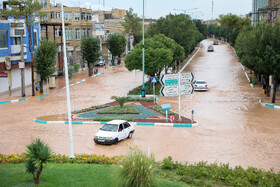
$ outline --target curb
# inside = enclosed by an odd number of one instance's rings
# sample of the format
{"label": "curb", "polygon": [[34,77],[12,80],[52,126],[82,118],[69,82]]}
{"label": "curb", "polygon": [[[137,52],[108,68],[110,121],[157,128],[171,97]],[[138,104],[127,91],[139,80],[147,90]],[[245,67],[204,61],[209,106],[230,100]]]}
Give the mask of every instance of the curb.
{"label": "curb", "polygon": [[92,78],[100,75],[104,73],[101,72],[92,76],[90,77]]}
{"label": "curb", "polygon": [[0,104],[8,103],[12,103],[22,101],[28,100],[26,98],[22,98],[22,99],[11,100],[7,101],[0,101]]}
{"label": "curb", "polygon": [[[245,70],[246,71],[243,65],[240,63],[239,58],[237,55],[235,50],[230,44],[227,45],[230,45],[230,46],[233,50],[238,60],[238,61],[240,64],[244,72]],[[247,79],[249,82],[251,87],[254,88],[254,85],[252,84],[250,79],[247,73],[245,72],[245,74],[247,78]]]}
{"label": "curb", "polygon": [[264,103],[260,100],[259,99],[259,103],[266,107],[278,109],[280,109],[280,105],[271,104],[265,103]]}
{"label": "curb", "polygon": [[195,53],[187,62],[183,67],[184,68],[180,68],[182,69],[177,72],[179,73],[185,69],[186,67],[192,60],[200,50],[201,46],[200,44],[198,49]]}
{"label": "curb", "polygon": [[49,95],[47,94],[43,95],[38,96],[38,98],[45,97]]}
{"label": "curb", "polygon": [[[158,123],[140,122],[130,122],[131,124],[136,125],[153,126],[160,126],[177,127],[193,127],[198,126],[198,122],[197,122],[194,124],[190,124],[172,123]],[[68,124],[68,121],[46,121],[34,119],[35,122],[43,124]],[[107,122],[88,121],[87,121],[72,121],[72,124],[106,124]]]}
{"label": "curb", "polygon": [[[142,95],[127,95],[127,97],[142,97]],[[155,97],[153,96],[157,97],[160,97],[160,95],[146,95],[146,97]]]}

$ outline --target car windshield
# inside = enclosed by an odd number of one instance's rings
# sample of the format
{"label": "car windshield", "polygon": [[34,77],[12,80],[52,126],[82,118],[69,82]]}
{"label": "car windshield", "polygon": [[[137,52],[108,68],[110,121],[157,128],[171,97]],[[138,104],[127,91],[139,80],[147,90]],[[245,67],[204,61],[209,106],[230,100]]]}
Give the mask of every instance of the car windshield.
{"label": "car windshield", "polygon": [[100,129],[103,131],[110,131],[117,132],[118,129],[118,125],[116,124],[106,124]]}
{"label": "car windshield", "polygon": [[205,84],[205,81],[196,81],[196,84]]}

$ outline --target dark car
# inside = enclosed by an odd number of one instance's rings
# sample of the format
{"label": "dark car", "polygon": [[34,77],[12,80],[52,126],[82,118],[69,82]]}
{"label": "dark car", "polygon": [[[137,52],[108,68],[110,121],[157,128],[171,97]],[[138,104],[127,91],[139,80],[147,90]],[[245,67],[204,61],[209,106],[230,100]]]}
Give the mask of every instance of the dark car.
{"label": "dark car", "polygon": [[218,40],[215,40],[213,44],[214,45],[218,45],[218,43],[219,45]]}
{"label": "dark car", "polygon": [[208,52],[213,52],[214,50],[214,48],[211,44],[208,48]]}

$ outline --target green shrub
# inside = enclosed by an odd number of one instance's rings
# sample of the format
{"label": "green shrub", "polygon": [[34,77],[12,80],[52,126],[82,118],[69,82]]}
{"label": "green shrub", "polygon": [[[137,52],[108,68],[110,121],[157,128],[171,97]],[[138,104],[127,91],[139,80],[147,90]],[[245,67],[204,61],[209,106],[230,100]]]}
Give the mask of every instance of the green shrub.
{"label": "green shrub", "polygon": [[[157,105],[150,105],[149,108],[164,115],[166,114],[166,112],[162,110],[161,106]],[[175,113],[171,111],[168,111],[168,115],[175,115]]]}
{"label": "green shrub", "polygon": [[127,101],[142,101],[153,102],[154,100],[154,98],[152,97],[127,97]]}
{"label": "green shrub", "polygon": [[122,116],[114,117],[109,117],[97,116],[99,117],[95,117],[94,120],[95,121],[100,121],[107,122],[113,120],[121,120],[132,121],[135,119],[131,117],[120,117]]}
{"label": "green shrub", "polygon": [[78,114],[87,112],[99,109],[110,107],[112,105],[108,105],[104,104],[106,105],[101,105],[89,107],[84,109],[78,110],[73,111],[72,113],[74,114]]}
{"label": "green shrub", "polygon": [[174,163],[172,160],[172,157],[170,156],[166,157],[168,158],[164,158],[164,159],[161,166],[162,169],[174,169],[175,168]]}
{"label": "green shrub", "polygon": [[78,72],[78,71],[80,67],[80,65],[78,64],[74,64],[74,72]]}
{"label": "green shrub", "polygon": [[72,79],[74,72],[74,68],[71,66],[69,66],[68,69],[68,75],[69,79]]}
{"label": "green shrub", "polygon": [[136,108],[131,105],[125,105],[121,108],[120,106],[111,107],[107,109],[102,110],[96,113],[99,114],[138,114],[140,113]]}
{"label": "green shrub", "polygon": [[154,158],[148,158],[146,154],[143,151],[136,147],[130,147],[129,154],[120,161],[119,165],[121,169],[118,171],[119,177],[118,176],[119,182],[119,186],[126,187],[144,187],[151,186],[153,182],[153,180]]}

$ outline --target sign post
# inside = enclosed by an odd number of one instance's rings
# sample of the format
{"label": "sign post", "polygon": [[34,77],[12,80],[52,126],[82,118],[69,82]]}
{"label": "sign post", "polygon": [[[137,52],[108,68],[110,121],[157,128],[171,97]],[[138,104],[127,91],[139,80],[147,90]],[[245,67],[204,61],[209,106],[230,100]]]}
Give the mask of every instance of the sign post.
{"label": "sign post", "polygon": [[153,83],[153,91],[154,99],[154,103],[156,103],[155,90],[155,83],[157,83],[157,77],[155,76],[156,77],[151,77],[151,83]]}
{"label": "sign post", "polygon": [[169,103],[165,104],[164,105],[163,103],[162,108],[166,113],[166,122],[168,122],[168,111],[170,110],[171,106],[171,104]]}
{"label": "sign post", "polygon": [[178,121],[181,122],[182,121],[181,116],[181,89],[180,91],[181,83],[181,72],[179,72],[179,82],[178,91],[179,97],[178,98],[179,112],[179,117]]}
{"label": "sign post", "polygon": [[192,110],[192,118],[191,122],[193,123],[194,119],[194,110]]}

